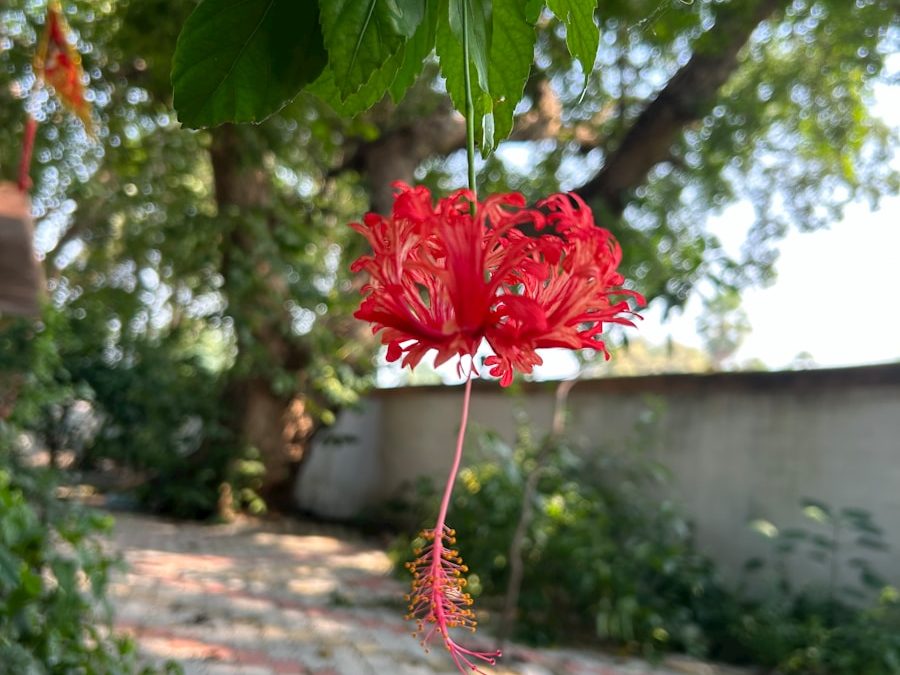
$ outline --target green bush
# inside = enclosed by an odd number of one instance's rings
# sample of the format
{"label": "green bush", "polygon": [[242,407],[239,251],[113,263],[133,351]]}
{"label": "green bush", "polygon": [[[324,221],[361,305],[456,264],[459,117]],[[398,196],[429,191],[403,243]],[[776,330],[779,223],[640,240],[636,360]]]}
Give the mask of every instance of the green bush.
{"label": "green bush", "polygon": [[[817,675],[847,674],[860,675],[895,675],[900,673],[900,594],[880,578],[868,557],[889,549],[881,530],[866,511],[855,508],[833,509],[822,502],[806,499],[801,504],[801,512],[806,519],[807,527],[782,530],[768,521],[756,521],[750,526],[771,541],[771,555],[766,559],[748,560],[748,568],[754,575],[767,574],[766,584],[778,590],[779,596],[743,601],[738,614],[708,625],[717,656],[774,667],[778,672]],[[802,556],[821,564],[823,582],[801,585],[793,581],[789,571],[792,558]],[[846,579],[848,569],[855,572],[854,578]]]}
{"label": "green bush", "polygon": [[[655,427],[655,415],[649,411],[632,440],[611,452],[597,453],[590,460],[563,441],[536,442],[528,428],[521,429],[514,448],[488,432],[479,437],[481,455],[489,459],[462,469],[450,513],[450,522],[457,531],[462,553],[471,571],[469,589],[482,597],[481,606],[498,607],[509,582],[509,549],[522,508],[528,474],[538,470],[537,489],[533,497],[533,516],[528,527],[523,548],[524,573],[514,635],[540,645],[573,638],[601,640],[646,655],[673,648],[701,655],[708,649],[699,619],[704,603],[715,603],[722,593],[710,563],[692,549],[690,525],[664,494],[667,471],[639,448]],[[433,513],[433,506],[423,503],[419,512]],[[647,499],[647,494],[660,494],[660,499]]]}
{"label": "green bush", "polygon": [[[24,466],[16,450],[22,432],[38,429],[49,411],[67,404],[76,391],[63,375],[61,359],[51,331],[44,325],[23,321],[8,321],[0,327],[0,393],[4,400],[0,412],[0,675],[36,675],[49,674],[116,675],[120,673],[153,672],[139,664],[132,641],[112,634],[110,612],[106,597],[110,574],[117,562],[102,547],[100,537],[110,532],[112,518],[56,498],[57,476],[51,469]],[[166,672],[179,671],[171,665]]]}
{"label": "green bush", "polygon": [[252,451],[238,447],[218,405],[221,398],[222,378],[205,367],[198,357],[183,352],[168,339],[159,343],[141,342],[134,344],[128,362],[108,363],[95,359],[77,365],[77,377],[92,388],[94,409],[101,421],[99,429],[82,458],[82,466],[95,465],[105,459],[136,472],[144,478],[134,494],[141,506],[149,510],[186,518],[206,518],[216,513],[222,484],[229,484],[233,495],[244,505],[260,511],[260,502],[252,490],[258,475]]}
{"label": "green bush", "polygon": [[[235,442],[220,405],[224,384],[221,370],[196,343],[196,335],[175,333],[163,338],[133,338],[113,353],[103,347],[103,335],[93,336],[91,327],[65,312],[46,307],[40,322],[21,320],[0,320],[0,391],[8,380],[22,390],[14,409],[12,423],[31,434],[49,450],[78,447],[78,468],[91,469],[111,461],[115,468],[127,469],[142,479],[133,495],[145,509],[188,518],[205,518],[217,513],[222,486],[227,484],[236,508],[259,512],[264,506],[254,490],[260,481],[262,466],[251,450]],[[88,405],[94,428],[88,435],[70,427],[68,411],[80,402]],[[75,435],[82,436],[77,444],[71,443]]]}
{"label": "green bush", "polygon": [[[766,585],[779,591],[770,598],[723,586],[711,562],[693,547],[690,524],[667,496],[668,473],[646,453],[655,432],[655,412],[648,411],[629,440],[617,446],[586,453],[563,438],[536,442],[528,427],[522,427],[512,448],[490,432],[479,434],[482,460],[461,470],[448,520],[458,532],[459,548],[471,572],[468,587],[495,626],[510,578],[510,547],[522,510],[529,475],[536,477],[531,516],[522,546],[523,581],[516,609],[515,636],[533,643],[596,642],[649,657],[674,650],[733,663],[761,666],[775,673],[821,675],[900,675],[900,608],[897,591],[884,585],[860,549],[873,553],[885,548],[879,529],[863,511],[849,508],[835,514],[824,504],[806,501],[802,512],[814,521],[811,530],[787,530],[774,540],[770,561],[749,561],[748,574],[769,574]],[[809,555],[829,571],[841,569],[844,561],[859,573],[850,583],[831,572],[827,588],[795,586],[788,577],[789,559],[796,555]],[[434,514],[436,498],[434,489],[420,484],[405,513]],[[401,537],[392,550],[398,563],[409,556],[408,537]],[[881,590],[877,603],[867,602],[875,588]],[[770,523],[767,532],[779,531]]]}
{"label": "green bush", "polygon": [[814,596],[790,596],[752,600],[732,597],[722,609],[709,615],[717,620],[702,624],[710,646],[709,656],[723,661],[766,667],[768,672],[801,675],[897,675],[900,671],[900,613],[895,591],[887,589],[872,607],[862,608],[835,604]]}
{"label": "green bush", "polygon": [[103,675],[152,671],[139,665],[134,646],[130,640],[112,634],[110,612],[105,600],[110,573],[117,562],[104,551],[98,537],[109,532],[113,524],[110,517],[57,500],[53,493],[55,484],[48,471],[28,469],[17,466],[6,453],[0,460],[0,672],[28,675],[45,673]]}

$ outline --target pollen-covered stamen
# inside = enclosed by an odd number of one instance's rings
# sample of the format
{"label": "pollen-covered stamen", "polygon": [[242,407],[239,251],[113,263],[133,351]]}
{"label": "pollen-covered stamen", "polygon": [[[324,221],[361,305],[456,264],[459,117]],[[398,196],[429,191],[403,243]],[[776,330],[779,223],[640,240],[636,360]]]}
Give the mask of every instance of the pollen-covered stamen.
{"label": "pollen-covered stamen", "polygon": [[471,607],[474,601],[465,589],[467,581],[464,575],[468,570],[455,546],[456,540],[455,531],[444,524],[438,537],[433,530],[424,530],[419,537],[426,543],[415,551],[417,558],[406,566],[413,575],[412,590],[407,597],[409,604],[408,619],[416,621],[415,635],[420,637],[424,648],[436,632],[439,633],[454,662],[461,671],[483,673],[474,662],[478,660],[493,665],[501,652],[478,652],[470,650],[456,643],[449,634],[450,628],[462,628],[474,632],[477,625],[475,614]]}

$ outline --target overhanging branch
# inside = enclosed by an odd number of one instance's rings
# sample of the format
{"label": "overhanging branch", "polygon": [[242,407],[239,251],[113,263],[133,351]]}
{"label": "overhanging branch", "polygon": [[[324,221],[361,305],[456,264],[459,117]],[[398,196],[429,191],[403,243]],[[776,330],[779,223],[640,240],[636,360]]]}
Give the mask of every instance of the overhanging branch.
{"label": "overhanging branch", "polygon": [[738,67],[738,53],[747,43],[754,29],[763,21],[788,4],[789,0],[742,0],[725,6],[720,10],[715,26],[700,39],[694,54],[647,106],[626,133],[620,145],[611,152],[599,173],[575,192],[590,203],[600,202],[611,213],[620,214],[627,203],[629,194],[643,183],[651,169],[668,158],[671,146],[685,127],[703,118],[711,108],[716,94]]}

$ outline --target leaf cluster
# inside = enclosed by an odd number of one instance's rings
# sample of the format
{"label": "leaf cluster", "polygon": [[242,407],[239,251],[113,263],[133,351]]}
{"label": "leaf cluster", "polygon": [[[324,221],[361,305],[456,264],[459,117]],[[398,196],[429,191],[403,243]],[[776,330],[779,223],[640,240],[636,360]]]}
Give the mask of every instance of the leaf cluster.
{"label": "leaf cluster", "polygon": [[71,312],[45,308],[42,323],[25,320],[6,321],[0,330],[0,391],[16,391],[10,424],[53,453],[64,451],[71,453],[77,469],[93,471],[111,463],[119,471],[126,471],[138,479],[133,496],[143,508],[187,518],[206,518],[218,512],[221,485],[229,484],[235,507],[261,510],[264,506],[256,494],[260,475],[251,450],[238,444],[225,423],[225,414],[220,405],[224,379],[199,354],[189,335],[176,331],[159,340],[140,339],[128,341],[127,356],[102,345],[106,338],[104,330],[92,336],[82,320]]}
{"label": "leaf cluster", "polygon": [[[0,663],[4,672],[44,674],[78,672],[88,675],[151,674],[160,671],[142,665],[132,640],[111,633],[111,616],[107,598],[111,575],[120,561],[108,552],[101,539],[111,531],[113,520],[108,516],[57,498],[58,478],[50,469],[23,465],[17,453],[17,443],[30,414],[48,401],[48,393],[27,382],[19,383],[21,404],[12,419],[0,420],[0,605]],[[181,670],[170,664],[162,668],[165,673],[177,673]],[[0,383],[6,373],[0,366]]]}
{"label": "leaf cluster", "polygon": [[[172,79],[179,118],[188,127],[214,126],[226,122],[259,122],[278,110],[304,88],[318,95],[344,116],[352,116],[368,109],[387,95],[399,103],[435,51],[451,98],[458,111],[465,112],[465,72],[470,70],[476,123],[482,152],[486,155],[512,131],[513,113],[522,97],[534,61],[535,27],[545,9],[555,14],[566,28],[568,49],[586,75],[592,70],[599,45],[599,30],[594,18],[596,3],[592,0],[326,0],[319,3],[284,0],[202,0],[181,31],[173,62]],[[469,44],[470,63],[465,63],[462,44]]]}

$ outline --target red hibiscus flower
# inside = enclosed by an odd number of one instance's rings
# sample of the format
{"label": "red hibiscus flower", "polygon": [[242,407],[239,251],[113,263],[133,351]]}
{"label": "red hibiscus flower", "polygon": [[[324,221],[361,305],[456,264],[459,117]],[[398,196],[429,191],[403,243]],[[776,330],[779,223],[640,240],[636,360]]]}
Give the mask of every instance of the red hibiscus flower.
{"label": "red hibiscus flower", "polygon": [[[639,293],[621,288],[625,279],[617,272],[622,253],[609,231],[594,225],[591,211],[577,196],[558,194],[541,201],[535,209],[527,209],[521,194],[495,195],[476,205],[472,216],[473,195],[465,189],[433,204],[428,189],[399,184],[392,214],[388,218],[371,213],[353,227],[367,238],[373,252],[354,261],[352,271],[366,271],[370,280],[363,290],[365,298],[355,316],[372,323],[374,332],[381,331],[388,359],[414,367],[430,349],[436,350],[436,366],[455,356],[473,356],[485,338],[495,353],[485,361],[504,386],[510,385],[516,371],[527,374],[542,361],[536,350],[549,347],[592,348],[608,354],[601,337],[605,323],[631,324],[628,299],[644,304]],[[529,238],[518,228],[525,224],[540,234]]]}
{"label": "red hibiscus flower", "polygon": [[[371,213],[353,227],[369,241],[372,252],[357,259],[350,269],[368,274],[363,301],[355,316],[372,323],[374,332],[381,331],[388,359],[414,368],[429,350],[435,350],[438,365],[457,355],[473,357],[484,339],[495,353],[484,361],[503,386],[509,386],[516,372],[529,373],[542,362],[536,350],[550,347],[595,349],[608,354],[601,338],[606,323],[631,324],[629,300],[643,305],[642,295],[622,288],[624,280],[617,270],[622,253],[609,231],[595,226],[590,209],[575,195],[553,195],[529,210],[520,194],[495,195],[478,204],[470,191],[459,191],[433,204],[429,190],[399,184],[392,213],[388,218]],[[471,368],[466,381],[462,413],[453,464],[444,491],[435,527],[422,533],[416,560],[408,565],[413,576],[408,618],[415,620],[424,646],[439,635],[459,671],[483,673],[479,664],[494,664],[500,651],[474,651],[459,644],[450,634],[451,629],[475,630],[476,619],[470,595],[465,591],[467,569],[456,547],[456,532],[446,525],[451,493],[460,464],[472,390]],[[519,226],[535,231],[528,237]]]}

